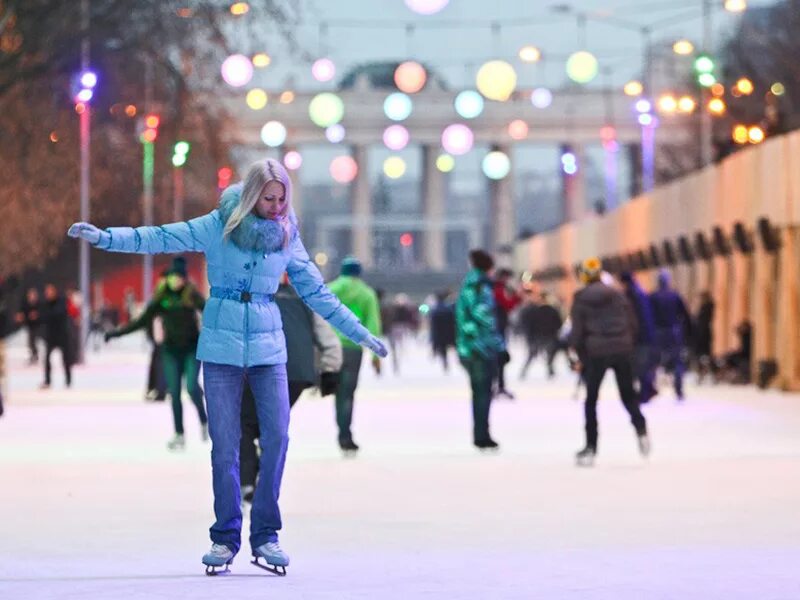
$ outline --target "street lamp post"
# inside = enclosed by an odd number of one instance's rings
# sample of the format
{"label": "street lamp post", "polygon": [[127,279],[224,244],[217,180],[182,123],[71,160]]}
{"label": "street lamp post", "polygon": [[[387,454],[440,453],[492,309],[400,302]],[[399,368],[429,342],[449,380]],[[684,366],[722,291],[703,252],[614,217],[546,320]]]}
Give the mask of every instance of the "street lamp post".
{"label": "street lamp post", "polygon": [[[82,103],[84,107],[79,116],[80,156],[80,222],[90,222],[90,195],[89,191],[90,167],[90,101],[96,81],[96,76],[89,71],[90,49],[88,35],[88,31],[90,19],[89,6],[89,0],[81,0],[81,18],[83,33],[81,48],[81,71],[80,80],[81,90],[78,94],[78,101]],[[79,246],[79,288],[82,299],[80,310],[80,338],[78,344],[79,361],[83,359],[85,342],[88,338],[91,302],[90,279],[90,257],[89,246],[87,240],[82,240]]]}
{"label": "street lamp post", "polygon": [[[701,90],[701,105],[700,118],[701,140],[701,167],[705,167],[711,163],[713,159],[713,151],[712,142],[713,130],[712,117],[710,113],[707,109],[707,105],[710,97],[708,87],[702,85]],[[711,5],[711,0],[703,0],[703,41],[702,43],[704,56],[709,56],[711,48],[712,28],[712,23],[711,18],[712,14]]]}

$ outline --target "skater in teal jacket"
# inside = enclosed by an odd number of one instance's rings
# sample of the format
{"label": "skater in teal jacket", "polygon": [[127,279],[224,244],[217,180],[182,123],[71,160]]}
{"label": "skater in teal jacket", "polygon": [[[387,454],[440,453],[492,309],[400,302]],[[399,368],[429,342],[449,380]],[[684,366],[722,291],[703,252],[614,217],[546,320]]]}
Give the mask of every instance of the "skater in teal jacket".
{"label": "skater in teal jacket", "polygon": [[288,440],[289,407],[286,371],[286,349],[280,313],[273,300],[284,271],[304,302],[354,342],[384,357],[388,351],[328,289],[302,244],[291,203],[291,181],[283,165],[271,158],[252,165],[243,181],[224,190],[218,208],[205,215],[188,221],[153,227],[115,227],[102,230],[86,222],[71,225],[68,235],[82,238],[97,248],[110,251],[147,254],[189,252],[204,252],[211,291],[203,313],[197,356],[202,362],[212,448],[212,467],[216,521],[211,528],[212,550],[202,558],[209,574],[216,573],[215,568],[229,565],[240,548],[242,516],[240,506],[239,461],[240,415],[243,385],[249,384],[254,395],[261,429],[261,473],[252,508],[250,543],[254,557],[265,559],[269,567],[284,572],[289,560],[277,542],[281,522],[278,499]]}

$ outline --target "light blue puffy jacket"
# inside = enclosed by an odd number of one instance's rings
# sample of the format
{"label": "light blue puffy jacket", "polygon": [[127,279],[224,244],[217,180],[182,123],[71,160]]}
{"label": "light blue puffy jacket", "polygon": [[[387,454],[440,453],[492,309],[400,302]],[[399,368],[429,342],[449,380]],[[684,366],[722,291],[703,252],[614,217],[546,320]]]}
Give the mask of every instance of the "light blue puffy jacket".
{"label": "light blue puffy jacket", "polygon": [[236,184],[224,190],[218,208],[206,215],[183,222],[151,227],[117,227],[105,229],[110,235],[110,241],[97,247],[108,251],[148,254],[190,252],[202,252],[206,255],[208,279],[213,292],[205,306],[197,353],[198,360],[241,366],[268,365],[286,363],[287,356],[280,312],[274,302],[241,302],[235,299],[215,297],[214,288],[236,292],[249,292],[257,298],[259,294],[272,295],[277,291],[283,273],[287,272],[291,283],[306,304],[354,342],[360,343],[369,337],[369,332],[324,284],[321,274],[311,261],[294,225],[288,246],[284,247],[282,240],[285,231],[279,223],[249,215],[231,234],[228,240],[223,240],[224,225],[240,198],[242,184]]}

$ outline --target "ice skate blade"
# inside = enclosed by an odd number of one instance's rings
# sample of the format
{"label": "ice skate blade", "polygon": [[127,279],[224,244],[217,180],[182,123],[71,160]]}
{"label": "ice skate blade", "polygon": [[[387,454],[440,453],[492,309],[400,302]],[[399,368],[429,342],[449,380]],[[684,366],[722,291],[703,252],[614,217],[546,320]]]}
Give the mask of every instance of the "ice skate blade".
{"label": "ice skate blade", "polygon": [[221,566],[211,565],[206,565],[206,570],[205,572],[207,576],[213,576],[224,575],[230,573],[229,567],[232,563],[232,561]]}
{"label": "ice skate blade", "polygon": [[262,565],[259,561],[259,557],[254,557],[251,563],[256,566],[275,575],[282,577],[286,576],[286,568],[283,566],[272,565],[268,563]]}
{"label": "ice skate blade", "polygon": [[346,459],[354,459],[358,456],[358,451],[354,450],[342,450],[342,457]]}

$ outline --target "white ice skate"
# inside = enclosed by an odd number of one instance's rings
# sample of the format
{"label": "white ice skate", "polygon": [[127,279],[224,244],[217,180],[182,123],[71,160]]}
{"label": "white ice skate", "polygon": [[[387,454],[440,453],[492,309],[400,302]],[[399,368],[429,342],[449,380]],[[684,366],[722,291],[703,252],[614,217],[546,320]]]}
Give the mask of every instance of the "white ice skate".
{"label": "white ice skate", "polygon": [[649,457],[651,450],[651,443],[649,438],[647,434],[643,434],[638,436],[638,445],[641,456],[645,458]]}
{"label": "white ice skate", "polygon": [[[286,568],[289,564],[289,557],[280,547],[278,542],[267,542],[253,550],[253,557],[252,564],[277,575],[282,576],[286,576]],[[265,560],[266,564],[259,563],[260,558]]]}
{"label": "white ice skate", "polygon": [[185,439],[183,434],[178,434],[176,433],[172,439],[168,441],[167,446],[169,450],[181,450],[185,449]]}
{"label": "white ice skate", "polygon": [[596,455],[596,449],[588,446],[580,450],[576,455],[576,465],[580,467],[593,467]]}
{"label": "white ice skate", "polygon": [[201,427],[201,437],[202,441],[206,442],[209,441],[209,436],[208,425],[204,423]]}
{"label": "white ice skate", "polygon": [[[202,561],[206,568],[206,575],[213,576],[229,572],[229,566],[232,564],[235,553],[225,545],[213,543],[210,551],[203,556]],[[216,569],[224,568],[222,571]]]}

